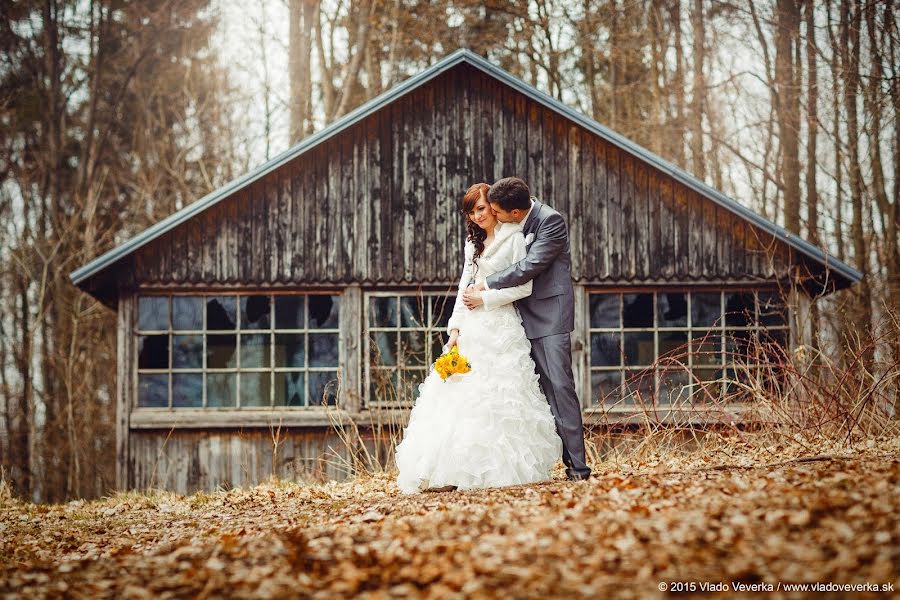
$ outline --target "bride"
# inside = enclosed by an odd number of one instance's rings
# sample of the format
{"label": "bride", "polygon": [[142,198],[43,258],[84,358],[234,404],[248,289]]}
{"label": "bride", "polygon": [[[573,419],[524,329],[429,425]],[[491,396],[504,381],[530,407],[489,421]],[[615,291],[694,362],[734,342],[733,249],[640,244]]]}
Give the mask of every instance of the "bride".
{"label": "bride", "polygon": [[529,483],[550,479],[550,471],[562,453],[562,446],[549,405],[541,389],[530,352],[531,346],[513,302],[531,294],[532,281],[516,287],[482,292],[483,306],[470,310],[465,307],[462,296],[467,287],[523,258],[526,252],[521,223],[498,223],[487,198],[490,185],[479,183],[470,187],[462,201],[468,235],[465,244],[465,263],[454,308],[448,326],[448,349],[457,346],[459,353],[471,362],[471,372],[445,380],[433,369],[422,384],[402,440],[396,449],[399,489],[405,493],[439,489],[468,489]]}

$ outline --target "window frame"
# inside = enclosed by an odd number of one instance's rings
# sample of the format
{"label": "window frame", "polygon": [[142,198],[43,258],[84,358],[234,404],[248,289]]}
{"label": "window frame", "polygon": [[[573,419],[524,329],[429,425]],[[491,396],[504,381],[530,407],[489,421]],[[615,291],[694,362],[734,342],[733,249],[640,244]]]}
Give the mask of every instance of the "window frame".
{"label": "window frame", "polygon": [[[347,316],[342,290],[330,289],[277,290],[271,289],[204,289],[200,290],[140,289],[134,293],[134,307],[131,326],[132,364],[129,368],[133,371],[131,385],[132,395],[131,410],[137,414],[163,412],[176,414],[193,412],[245,414],[256,411],[273,413],[282,410],[306,412],[341,407],[340,384],[344,365],[342,323]],[[148,335],[166,335],[168,346],[168,366],[164,369],[142,369],[139,365],[140,338]],[[276,338],[278,334],[291,334],[302,335],[304,348],[304,367],[276,367]],[[338,297],[337,322],[333,328],[310,328],[308,297],[325,295]],[[244,329],[241,322],[241,299],[250,296],[267,296],[269,300],[269,327],[261,329]],[[337,364],[332,367],[313,367],[309,365],[310,334],[325,334],[337,336]],[[175,337],[180,335],[198,335],[202,338],[201,367],[173,368]],[[266,405],[241,405],[241,376],[245,373],[269,373],[269,399]],[[278,328],[275,319],[276,298],[280,296],[304,297],[304,320],[302,328]],[[241,345],[242,335],[268,335],[269,347],[268,367],[241,367]],[[235,340],[234,367],[208,368],[208,335],[234,334]],[[208,406],[207,374],[223,373],[235,375],[234,406]],[[233,330],[209,329],[206,304],[213,297],[230,297],[235,299],[235,322]],[[179,297],[200,298],[202,307],[202,328],[198,330],[175,329],[174,299]],[[279,373],[303,373],[304,405],[275,404],[276,382]],[[140,329],[140,306],[141,298],[167,298],[168,330]],[[174,406],[174,377],[178,374],[199,374],[201,378],[201,406]],[[140,375],[167,375],[167,406],[140,406]],[[310,403],[310,374],[315,372],[335,373],[338,384],[334,394],[334,403],[326,406],[318,403]]]}
{"label": "window frame", "polygon": [[[400,315],[400,298],[408,297],[428,299],[432,297],[446,297],[447,304],[445,309],[449,318],[455,305],[456,297],[456,288],[418,288],[376,289],[364,290],[362,296],[362,340],[364,347],[362,357],[365,365],[363,383],[363,408],[385,408],[408,409],[414,405],[415,396],[406,401],[390,400],[377,401],[371,397],[372,370],[397,371],[423,371],[422,382],[430,374],[435,357],[431,356],[431,362],[426,361],[422,366],[405,369],[399,364],[393,366],[381,367],[372,364],[372,348],[374,341],[370,332],[396,332],[398,340],[401,332],[422,332],[426,339],[426,352],[431,352],[429,332],[434,332],[441,336],[443,343],[447,342],[446,326],[438,327],[401,327]],[[398,298],[397,312],[398,320],[395,327],[370,327],[370,299],[379,297]],[[433,322],[433,303],[423,302],[427,308],[426,321]]]}
{"label": "window frame", "polygon": [[[631,413],[642,410],[641,404],[626,401],[635,394],[628,389],[643,389],[641,377],[647,377],[652,368],[652,388],[657,397],[653,406],[665,410],[703,410],[703,405],[698,402],[697,394],[704,383],[693,381],[698,369],[719,370],[720,376],[715,381],[726,382],[729,369],[737,367],[758,370],[760,365],[729,361],[728,331],[784,331],[785,351],[791,346],[791,310],[784,291],[775,286],[760,286],[718,287],[700,286],[645,287],[585,288],[584,319],[586,339],[585,380],[588,401],[584,412],[616,412]],[[688,393],[679,392],[675,401],[660,402],[663,368],[660,364],[660,333],[684,333],[686,338],[687,363],[673,368],[679,373],[689,374],[688,383],[682,385],[689,388]],[[624,333],[652,332],[654,358],[650,366],[627,366],[624,354]],[[625,327],[624,316],[625,306],[624,295],[652,294],[653,325],[649,327]],[[593,327],[591,321],[591,300],[594,295],[620,295],[618,327]],[[592,336],[596,333],[619,333],[619,366],[593,366],[592,361]],[[684,326],[661,326],[659,322],[659,295],[669,293],[686,295],[686,319]],[[754,323],[740,326],[728,324],[726,308],[726,294],[753,293],[754,307]],[[693,295],[711,293],[719,294],[719,314],[716,325],[693,325]],[[703,331],[715,331],[718,342],[719,363],[714,364],[694,363],[694,334]],[[766,325],[761,322],[761,310],[760,295],[770,293],[783,296],[784,323],[780,325]],[[620,380],[618,385],[617,398],[612,402],[605,402],[595,392],[593,377],[595,373],[620,373]],[[742,407],[747,405],[731,403],[730,406]],[[702,336],[695,339],[706,339]]]}

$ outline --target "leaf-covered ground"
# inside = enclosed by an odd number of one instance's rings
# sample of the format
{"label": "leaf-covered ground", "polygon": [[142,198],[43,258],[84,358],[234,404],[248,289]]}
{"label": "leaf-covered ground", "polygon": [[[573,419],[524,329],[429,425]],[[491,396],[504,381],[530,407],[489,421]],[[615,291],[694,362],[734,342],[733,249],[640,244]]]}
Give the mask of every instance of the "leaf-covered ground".
{"label": "leaf-covered ground", "polygon": [[185,497],[172,494],[122,494],[100,501],[47,506],[0,499],[0,594],[13,597],[138,598],[175,597],[485,597],[540,598],[661,596],[660,586],[726,584],[735,592],[735,583],[783,586],[774,596],[801,597],[814,594],[784,591],[784,583],[798,582],[891,584],[900,591],[900,439],[887,439],[852,450],[825,448],[821,455],[802,457],[786,448],[722,452],[721,456],[675,460],[652,458],[637,464],[600,465],[588,482],[567,482],[558,471],[553,482],[488,490],[401,495],[389,475],[321,485],[283,483]]}

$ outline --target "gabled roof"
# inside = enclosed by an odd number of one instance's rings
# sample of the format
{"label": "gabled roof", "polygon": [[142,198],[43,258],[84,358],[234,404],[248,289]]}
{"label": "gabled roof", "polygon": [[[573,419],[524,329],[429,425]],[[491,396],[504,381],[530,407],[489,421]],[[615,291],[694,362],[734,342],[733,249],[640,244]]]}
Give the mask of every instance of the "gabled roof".
{"label": "gabled roof", "polygon": [[467,63],[592,132],[609,142],[650,164],[707,198],[748,221],[810,258],[854,283],[861,281],[861,273],[815,246],[752,211],[681,169],[597,122],[579,113],[507,72],[467,49],[460,49],[423,71],[357,108],[329,126],[261,165],[155,224],[144,231],[71,273],[70,278],[74,284],[79,285],[138,249],[227,197],[358,122],[407,93],[461,63]]}

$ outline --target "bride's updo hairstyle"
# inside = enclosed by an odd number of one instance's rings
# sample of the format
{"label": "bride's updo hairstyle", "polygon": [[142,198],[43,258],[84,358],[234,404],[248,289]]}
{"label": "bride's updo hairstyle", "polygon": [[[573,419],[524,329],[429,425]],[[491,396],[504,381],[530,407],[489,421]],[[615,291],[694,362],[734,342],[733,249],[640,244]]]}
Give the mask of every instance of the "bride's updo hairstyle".
{"label": "bride's updo hairstyle", "polygon": [[469,213],[473,210],[479,199],[483,199],[488,203],[488,192],[491,186],[485,183],[476,183],[467,190],[462,202],[462,212],[464,216],[467,233],[467,240],[472,241],[475,247],[475,258],[479,258],[484,250],[484,242],[488,233],[469,218]]}

